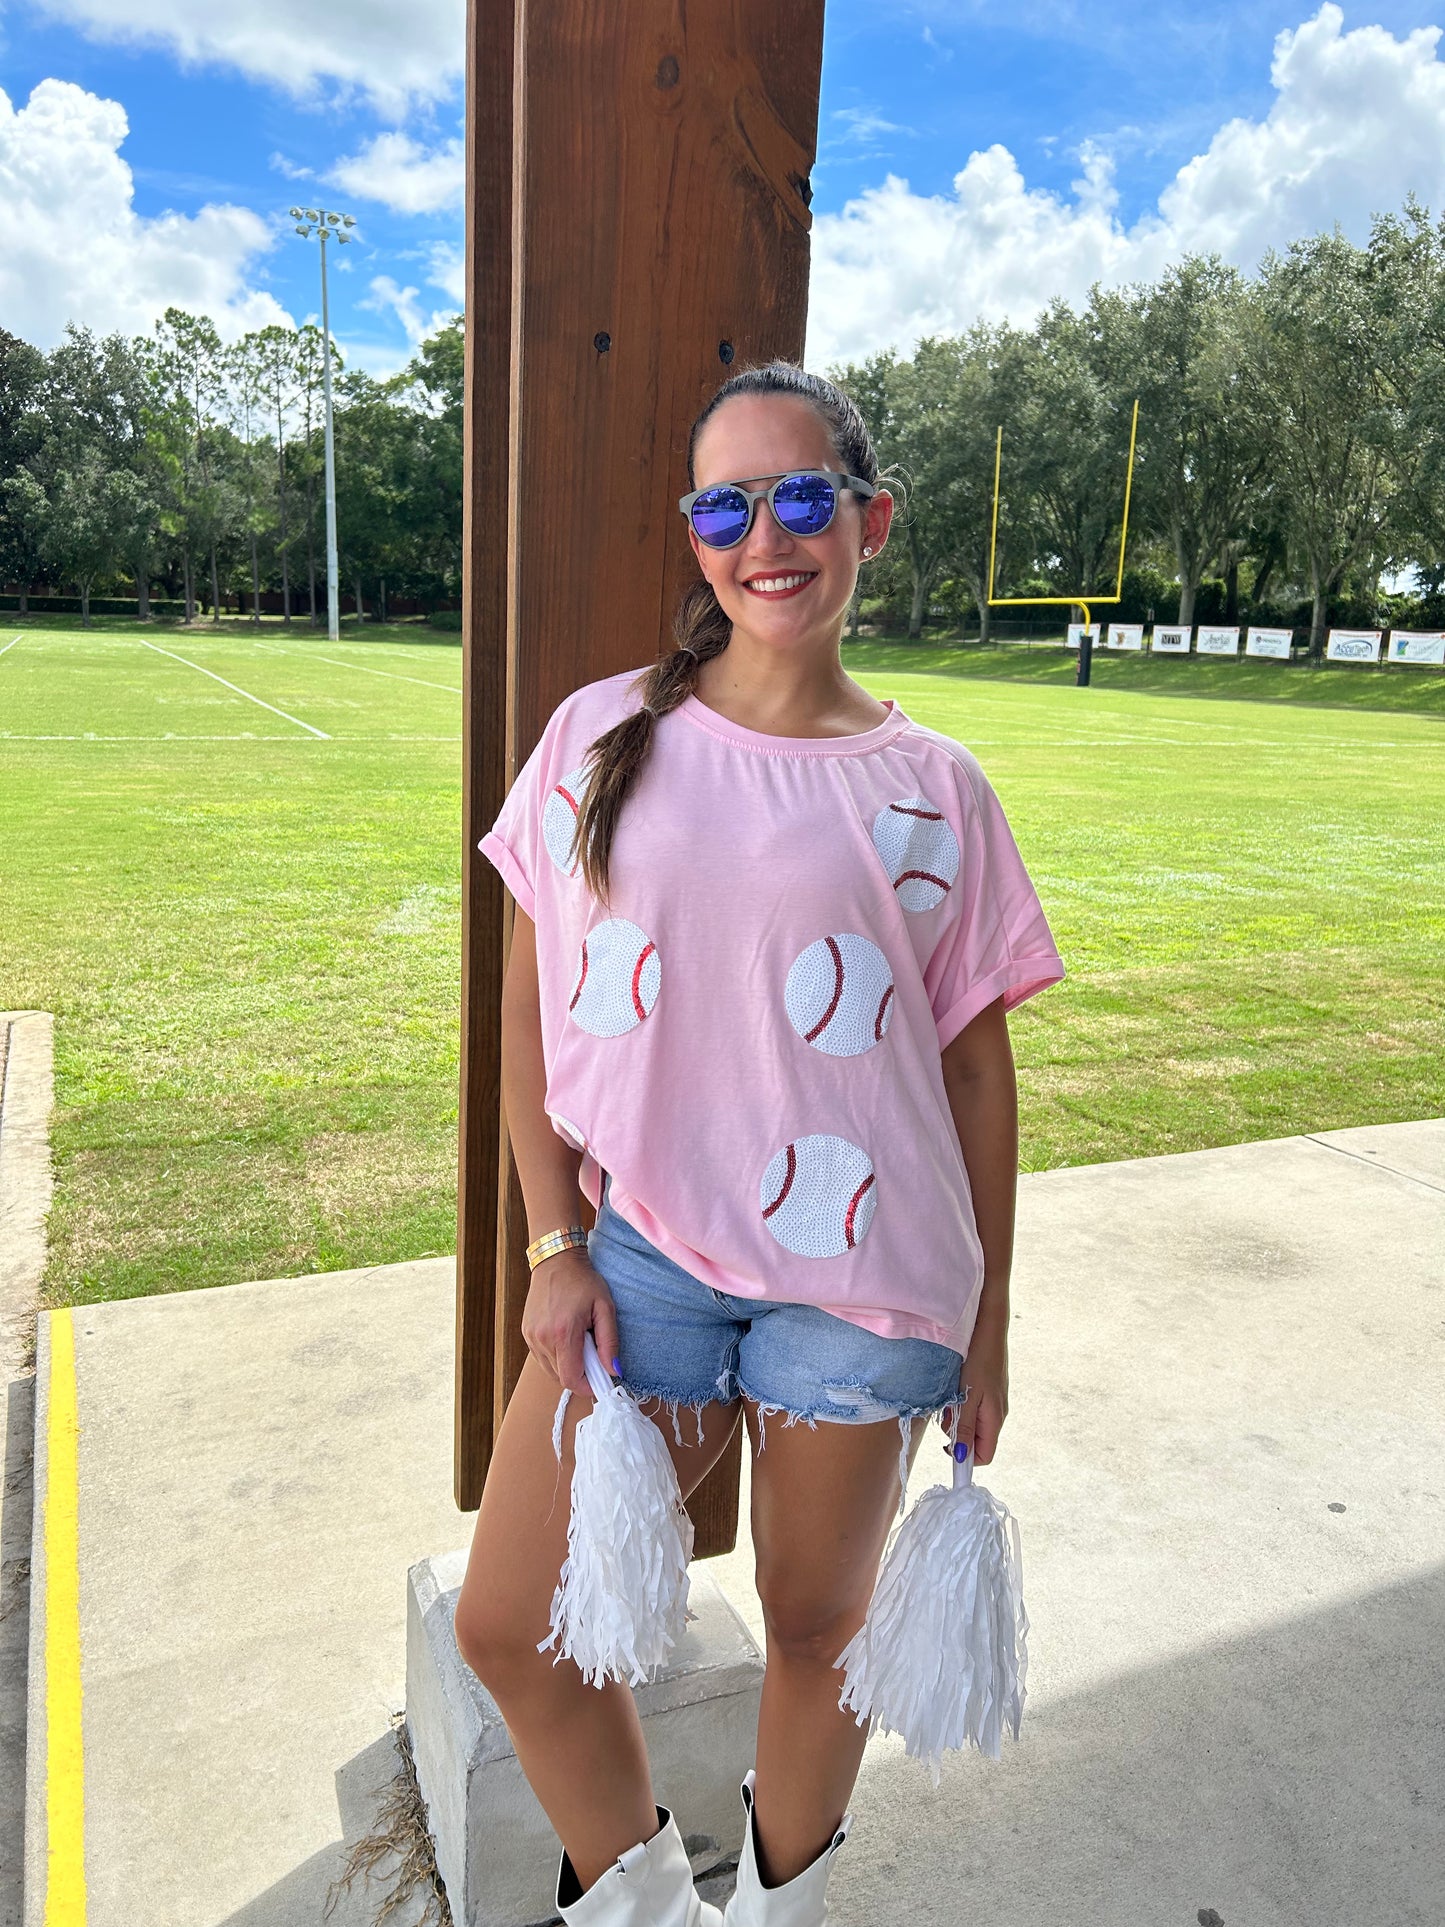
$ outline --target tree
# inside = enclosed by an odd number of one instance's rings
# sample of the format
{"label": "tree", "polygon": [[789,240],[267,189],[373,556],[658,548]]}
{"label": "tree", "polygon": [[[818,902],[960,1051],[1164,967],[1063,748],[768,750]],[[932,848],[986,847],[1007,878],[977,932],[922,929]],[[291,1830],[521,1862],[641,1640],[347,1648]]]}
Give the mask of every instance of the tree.
{"label": "tree", "polygon": [[1122,362],[1121,344],[1105,335],[1112,313],[1097,303],[1087,316],[1076,315],[1062,300],[1056,300],[1021,344],[1018,366],[1019,416],[1017,464],[1010,463],[1010,486],[1030,524],[1034,567],[1062,593],[1108,592],[1116,579],[1133,395],[1126,399],[1116,375]]}
{"label": "tree", "polygon": [[[24,472],[42,444],[45,430],[44,397],[46,362],[40,351],[0,328],[0,486]],[[21,612],[26,611],[28,587],[41,566],[35,508],[23,490],[17,495],[0,499],[0,581],[14,581],[18,587]]]}
{"label": "tree", "polygon": [[399,464],[392,485],[396,504],[390,567],[406,577],[413,593],[448,597],[461,593],[463,527],[461,485],[463,458],[464,348],[463,320],[459,315],[426,340],[406,368],[386,387],[398,406],[397,425],[404,428],[392,442],[393,459]]}
{"label": "tree", "polygon": [[43,437],[20,472],[6,481],[6,499],[12,521],[28,530],[48,571],[79,588],[84,626],[90,623],[90,599],[96,581],[148,543],[157,517],[144,445],[144,381],[133,347],[116,333],[99,341],[89,330],[71,326],[45,365]]}
{"label": "tree", "polygon": [[978,324],[950,346],[956,363],[947,380],[946,428],[954,453],[951,488],[955,535],[949,567],[970,586],[979,611],[980,643],[989,642],[994,612],[988,597],[992,572],[995,594],[1006,595],[1017,568],[1032,568],[1034,558],[1029,545],[1029,501],[1026,489],[999,487],[996,545],[994,509],[1000,428],[1012,479],[1022,450],[1017,432],[1025,361],[1025,337],[1012,327]]}
{"label": "tree", "polygon": [[1386,325],[1379,347],[1385,390],[1396,416],[1397,438],[1389,512],[1389,546],[1395,561],[1414,564],[1427,580],[1445,564],[1445,219],[1434,224],[1427,209],[1410,196],[1401,215],[1376,216],[1368,248],[1379,310]]}
{"label": "tree", "polygon": [[[949,496],[958,460],[948,430],[946,397],[939,392],[948,377],[949,350],[931,337],[919,343],[912,361],[900,360],[892,349],[871,358],[861,369],[851,365],[839,372],[839,383],[851,394],[868,420],[875,444],[906,479],[910,497],[895,513],[890,543],[884,552],[882,568],[875,572],[875,586],[881,586],[898,569],[905,566],[910,600],[907,632],[910,638],[920,636],[931,592],[946,572],[957,547],[956,505]],[[900,539],[900,561],[887,569],[889,548]]]}
{"label": "tree", "polygon": [[223,402],[225,362],[218,333],[210,320],[170,307],[156,324],[147,359],[157,401],[153,413],[157,454],[169,473],[172,528],[181,540],[185,583],[186,619],[195,618],[194,560],[198,555],[209,556],[213,621],[220,622],[218,552],[223,504],[215,462]]}
{"label": "tree", "polygon": [[238,440],[238,482],[243,504],[243,521],[249,548],[253,625],[260,625],[260,538],[270,522],[265,507],[266,492],[258,467],[263,454],[269,472],[271,448],[262,438],[263,413],[268,401],[269,358],[256,333],[245,336],[227,354],[226,361],[230,379],[227,393],[233,430]]}
{"label": "tree", "polygon": [[59,579],[75,583],[82,601],[82,626],[91,625],[90,600],[96,579],[110,573],[120,561],[138,513],[143,513],[140,482],[128,470],[108,465],[103,448],[93,445],[80,449],[53,471],[42,517],[42,544],[46,562]]}
{"label": "tree", "polygon": [[276,551],[280,572],[284,624],[290,625],[291,615],[286,449],[288,428],[298,389],[298,337],[296,331],[273,324],[245,338],[259,372],[269,420],[275,423],[275,443],[277,519]]}
{"label": "tree", "polygon": [[361,372],[344,375],[338,384],[335,441],[339,561],[350,573],[354,586],[358,624],[364,619],[364,577],[376,580],[383,599],[385,575],[393,563],[407,503],[401,485],[406,471],[402,445],[411,431],[411,411],[398,406],[387,387]]}
{"label": "tree", "polygon": [[1388,314],[1380,299],[1380,282],[1368,255],[1337,232],[1292,244],[1283,255],[1271,252],[1262,265],[1256,302],[1250,304],[1245,383],[1254,415],[1267,423],[1285,541],[1307,584],[1312,604],[1310,654],[1323,655],[1329,598],[1351,572],[1381,549],[1385,538],[1393,467],[1400,454],[1398,419],[1388,389]]}
{"label": "tree", "polygon": [[1234,568],[1249,542],[1251,505],[1269,458],[1268,425],[1251,405],[1242,370],[1248,290],[1242,275],[1216,258],[1189,257],[1165,272],[1154,286],[1119,295],[1093,295],[1094,310],[1112,315],[1114,338],[1124,351],[1111,374],[1115,387],[1138,395],[1140,410],[1134,505],[1141,525],[1168,544],[1180,584],[1179,623],[1192,625],[1197,590],[1211,564]]}

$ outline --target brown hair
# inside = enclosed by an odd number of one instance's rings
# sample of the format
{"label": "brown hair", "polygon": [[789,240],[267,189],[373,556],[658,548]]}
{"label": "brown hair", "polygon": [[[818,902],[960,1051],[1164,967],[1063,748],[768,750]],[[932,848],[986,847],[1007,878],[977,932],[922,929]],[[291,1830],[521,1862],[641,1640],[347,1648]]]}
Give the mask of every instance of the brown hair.
{"label": "brown hair", "polygon": [[[705,577],[686,590],[673,618],[674,649],[660,658],[632,687],[640,691],[642,706],[595,740],[587,752],[589,776],[570,851],[574,861],[580,849],[584,880],[591,894],[604,901],[608,898],[610,849],[622,808],[650,752],[656,722],[691,694],[701,665],[721,654],[731,641],[732,625]],[[815,408],[828,427],[839,469],[869,482],[878,481],[878,461],[866,423],[852,399],[832,381],[776,357],[766,365],[741,368],[724,381],[692,424],[687,456],[688,490],[696,488],[694,457],[703,426],[726,400],[741,394],[774,393],[803,398]]]}

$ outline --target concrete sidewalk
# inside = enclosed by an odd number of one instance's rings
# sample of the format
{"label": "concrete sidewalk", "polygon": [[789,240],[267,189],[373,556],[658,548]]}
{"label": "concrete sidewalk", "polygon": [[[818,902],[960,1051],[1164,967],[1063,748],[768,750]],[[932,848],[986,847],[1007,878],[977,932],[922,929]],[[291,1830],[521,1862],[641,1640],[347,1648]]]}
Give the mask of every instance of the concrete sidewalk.
{"label": "concrete sidewalk", "polygon": [[[1302,1927],[1435,1922],[1443,1908],[1441,1735],[1445,1717],[1445,1119],[1031,1175],[1020,1185],[1010,1414],[997,1461],[980,1476],[1020,1518],[1031,1641],[1024,1737],[999,1763],[954,1757],[938,1792],[892,1739],[869,1745],[829,1898],[837,1927],[898,1921],[986,1927]],[[395,1757],[387,1719],[403,1702],[406,1568],[422,1555],[466,1543],[472,1521],[451,1506],[452,1263],[437,1261],[84,1307],[75,1312],[85,1868],[91,1927],[315,1927],[348,1842],[367,1832]],[[38,1501],[31,1667],[27,1923],[37,1927],[45,1841],[44,1508]],[[37,1495],[44,1495],[55,1317],[42,1318],[37,1389]],[[761,1638],[747,1542],[709,1568]],[[914,1493],[946,1474],[941,1434],[931,1433],[915,1470]],[[329,1917],[340,1927],[371,1920],[378,1899],[359,1887]]]}
{"label": "concrete sidewalk", "polygon": [[0,1927],[20,1927],[23,1903],[21,1845],[25,1815],[26,1684],[32,1519],[36,1301],[46,1255],[45,1223],[52,1190],[48,1129],[53,1102],[53,1022],[48,1012],[0,1010],[0,1381],[6,1390],[3,1433],[4,1475],[0,1485]]}

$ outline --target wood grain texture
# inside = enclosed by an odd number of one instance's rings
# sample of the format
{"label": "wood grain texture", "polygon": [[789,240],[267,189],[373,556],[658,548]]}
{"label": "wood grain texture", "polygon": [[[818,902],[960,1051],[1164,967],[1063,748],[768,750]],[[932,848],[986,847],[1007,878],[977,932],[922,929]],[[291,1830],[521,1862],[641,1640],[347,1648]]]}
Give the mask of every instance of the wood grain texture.
{"label": "wood grain texture", "polygon": [[[809,179],[816,143],[824,0],[635,0],[614,9],[574,0],[471,0],[468,141],[469,339],[464,847],[464,1037],[459,1251],[457,1505],[478,1504],[493,1429],[526,1356],[519,1325],[528,1282],[524,1202],[499,1121],[499,995],[511,900],[476,846],[558,702],[581,684],[650,662],[670,647],[672,609],[697,570],[675,499],[685,491],[690,423],[728,372],[778,356],[802,359],[810,248]],[[700,1558],[731,1549],[736,1538],[741,1433],[690,1504]]]}
{"label": "wood grain texture", "polygon": [[493,1440],[496,1405],[493,1367],[498,1277],[506,1274],[497,1174],[503,1162],[500,1061],[500,1002],[512,902],[497,872],[475,847],[499,810],[514,767],[514,731],[508,687],[508,553],[506,513],[510,456],[513,184],[512,93],[515,0],[468,0],[465,238],[466,360],[462,724],[462,867],[458,1224],[454,1405],[454,1503],[465,1512],[478,1507]]}

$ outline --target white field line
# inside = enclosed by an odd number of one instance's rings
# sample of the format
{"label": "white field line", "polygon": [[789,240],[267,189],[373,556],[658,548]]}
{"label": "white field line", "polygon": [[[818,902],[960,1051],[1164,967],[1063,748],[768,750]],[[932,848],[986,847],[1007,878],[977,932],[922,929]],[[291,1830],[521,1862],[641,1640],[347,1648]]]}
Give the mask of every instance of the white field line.
{"label": "white field line", "polygon": [[[355,651],[378,660],[398,660],[415,664],[422,649],[430,647],[440,660],[445,660],[447,651],[439,645],[413,645],[351,640],[344,633],[332,646]],[[251,641],[254,646],[289,647],[296,653],[305,655],[304,638],[298,631],[288,632],[280,629],[278,641],[269,633],[241,639]],[[452,652],[460,662],[461,650],[457,648]]]}
{"label": "white field line", "polygon": [[13,637],[9,643],[5,644],[3,648],[0,648],[0,655],[2,655],[12,648],[23,638],[18,634]]}
{"label": "white field line", "polygon": [[[429,650],[438,660],[445,661],[451,655],[460,662],[461,651],[459,646],[411,644],[360,640],[354,641],[344,632],[332,646],[349,649],[377,659],[401,660],[416,663],[420,653]],[[304,640],[299,631],[283,631],[260,635],[253,639],[258,642],[270,642],[275,633],[281,639],[272,646],[294,645]]]}
{"label": "white field line", "polygon": [[364,664],[346,662],[312,653],[285,649],[278,645],[265,641],[257,641],[253,646],[303,660],[318,660],[336,666],[371,674],[389,679],[406,681],[459,696],[461,692],[458,685],[439,684],[399,673],[379,670]]}
{"label": "white field line", "polygon": [[210,670],[142,638],[143,646],[164,654],[210,677],[236,693],[309,732],[313,736],[323,740],[332,740],[328,733],[295,717],[232,683]]}

